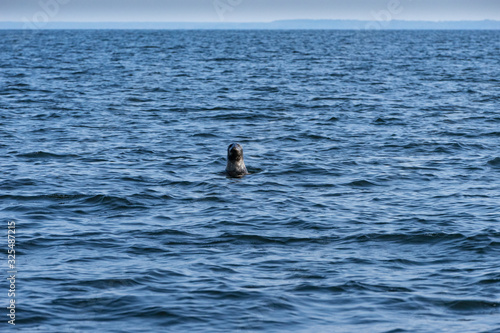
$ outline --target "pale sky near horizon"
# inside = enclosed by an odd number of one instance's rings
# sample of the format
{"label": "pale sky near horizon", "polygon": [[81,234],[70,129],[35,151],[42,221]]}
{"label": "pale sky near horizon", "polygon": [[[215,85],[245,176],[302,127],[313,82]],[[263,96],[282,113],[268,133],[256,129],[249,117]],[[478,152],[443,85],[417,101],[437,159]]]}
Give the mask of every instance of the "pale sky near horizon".
{"label": "pale sky near horizon", "polygon": [[107,22],[219,22],[266,22],[287,19],[322,19],[397,20],[428,20],[435,21],[458,20],[500,20],[500,0],[0,0],[0,21],[26,21]]}

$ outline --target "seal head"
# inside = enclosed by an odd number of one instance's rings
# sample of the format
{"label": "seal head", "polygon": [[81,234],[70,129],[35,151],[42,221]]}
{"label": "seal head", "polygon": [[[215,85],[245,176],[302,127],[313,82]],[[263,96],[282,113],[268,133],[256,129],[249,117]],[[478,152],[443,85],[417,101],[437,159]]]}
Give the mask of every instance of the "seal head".
{"label": "seal head", "polygon": [[227,161],[226,172],[229,177],[240,178],[249,173],[248,172],[244,163],[243,154],[243,150],[241,146],[237,143],[233,143],[228,147],[227,156]]}

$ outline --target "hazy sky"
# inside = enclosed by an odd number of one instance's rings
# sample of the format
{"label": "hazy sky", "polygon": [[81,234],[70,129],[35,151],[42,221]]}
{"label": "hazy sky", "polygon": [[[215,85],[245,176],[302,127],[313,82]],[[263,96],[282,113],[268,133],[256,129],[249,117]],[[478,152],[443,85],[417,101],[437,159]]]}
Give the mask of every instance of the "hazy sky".
{"label": "hazy sky", "polygon": [[0,0],[0,21],[20,21],[27,20],[37,22],[48,21],[77,21],[81,22],[116,21],[197,22],[217,22],[221,21],[234,22],[263,22],[284,19],[350,19],[373,20],[381,19],[414,20],[478,20],[489,19],[500,20],[500,0]]}

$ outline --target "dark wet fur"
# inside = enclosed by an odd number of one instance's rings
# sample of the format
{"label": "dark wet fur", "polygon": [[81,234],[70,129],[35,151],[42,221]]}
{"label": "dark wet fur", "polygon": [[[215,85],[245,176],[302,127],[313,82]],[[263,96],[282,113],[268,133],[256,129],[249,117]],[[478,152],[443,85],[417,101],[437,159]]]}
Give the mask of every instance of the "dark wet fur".
{"label": "dark wet fur", "polygon": [[226,173],[229,177],[240,178],[247,174],[249,174],[244,163],[243,154],[243,150],[241,146],[237,143],[233,143],[229,145],[227,155],[227,160]]}

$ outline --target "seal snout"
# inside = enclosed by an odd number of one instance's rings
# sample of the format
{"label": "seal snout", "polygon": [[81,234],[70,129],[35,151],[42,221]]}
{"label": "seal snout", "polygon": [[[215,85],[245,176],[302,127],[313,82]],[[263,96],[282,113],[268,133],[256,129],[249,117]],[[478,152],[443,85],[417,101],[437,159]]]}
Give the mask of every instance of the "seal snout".
{"label": "seal snout", "polygon": [[228,148],[228,159],[231,161],[236,161],[242,159],[243,159],[243,150],[241,146],[237,143],[232,143]]}
{"label": "seal snout", "polygon": [[243,158],[243,149],[241,145],[237,143],[233,143],[229,145],[227,152],[227,160],[226,173],[231,177],[235,177],[239,178],[244,176],[244,175],[248,174]]}

